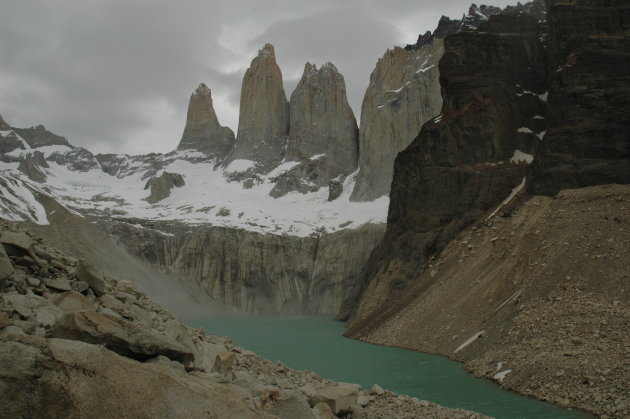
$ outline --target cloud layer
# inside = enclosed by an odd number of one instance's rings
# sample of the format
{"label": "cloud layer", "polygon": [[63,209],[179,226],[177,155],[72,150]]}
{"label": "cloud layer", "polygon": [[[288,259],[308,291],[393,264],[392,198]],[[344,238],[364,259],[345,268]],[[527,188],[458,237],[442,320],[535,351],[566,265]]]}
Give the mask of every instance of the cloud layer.
{"label": "cloud layer", "polygon": [[[224,1],[192,0],[176,2],[164,0],[67,0],[56,2],[41,0],[21,0],[3,4],[0,23],[0,114],[12,125],[21,127],[42,124],[54,132],[67,137],[71,143],[94,151],[132,154],[169,151],[176,146],[183,130],[189,94],[203,81],[211,88],[220,122],[236,130],[242,76],[257,51],[266,42],[274,43],[279,64],[283,72],[287,97],[291,94],[307,61],[320,65],[327,61],[333,62],[345,77],[349,99],[358,119],[361,100],[374,65],[387,48],[414,42],[418,34],[434,28],[441,14],[458,18],[469,6],[468,0],[425,1],[411,0],[321,0],[317,2],[289,0],[238,0]],[[507,0],[499,0],[494,4],[504,6]]]}

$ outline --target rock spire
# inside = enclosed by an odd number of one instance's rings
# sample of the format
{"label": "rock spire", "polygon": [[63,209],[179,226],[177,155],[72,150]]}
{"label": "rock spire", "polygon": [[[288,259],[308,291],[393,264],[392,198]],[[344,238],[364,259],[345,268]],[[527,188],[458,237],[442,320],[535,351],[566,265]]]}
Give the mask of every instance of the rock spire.
{"label": "rock spire", "polygon": [[207,154],[214,155],[217,159],[222,160],[232,149],[234,145],[234,134],[231,129],[220,125],[213,106],[211,91],[203,82],[190,97],[186,125],[178,149],[189,149],[201,151]]}
{"label": "rock spire", "polygon": [[276,62],[274,47],[270,44],[266,44],[252,61],[244,76],[241,93],[239,121],[235,149],[229,160],[244,159],[257,161],[261,167],[271,167],[283,159],[289,132],[289,105],[284,91],[281,71]]}
{"label": "rock spire", "polygon": [[358,155],[358,130],[357,123],[352,110],[347,101],[345,82],[344,78],[332,63],[326,63],[318,70],[314,64],[306,63],[302,77],[291,96],[290,107],[290,138],[287,150],[287,160],[308,159],[314,156],[325,154],[319,160],[325,160],[330,168],[330,174],[333,178],[339,174],[348,174],[356,170]]}

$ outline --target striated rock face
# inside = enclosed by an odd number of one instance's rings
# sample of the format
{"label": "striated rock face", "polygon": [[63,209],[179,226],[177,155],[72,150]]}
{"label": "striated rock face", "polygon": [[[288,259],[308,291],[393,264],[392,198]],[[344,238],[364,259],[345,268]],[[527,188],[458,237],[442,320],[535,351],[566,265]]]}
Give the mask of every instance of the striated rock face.
{"label": "striated rock face", "polygon": [[432,44],[420,49],[405,50],[397,47],[392,50],[388,50],[378,62],[370,77],[370,82],[362,103],[360,140],[359,173],[351,199],[358,201],[372,200],[389,193],[393,172],[393,163],[397,154],[410,144],[426,121],[438,114],[442,106],[442,98],[440,93],[439,74],[437,65],[443,53],[443,41],[437,38]]}
{"label": "striated rock face", "polygon": [[628,36],[630,29],[630,3],[622,1],[603,2],[582,0],[570,2],[554,0],[548,2],[550,75],[548,128],[539,154],[536,159],[534,177],[529,189],[532,193],[552,195],[565,188],[611,183],[630,183],[630,65],[630,40]]}
{"label": "striated rock face", "polygon": [[[347,100],[344,78],[333,64],[327,62],[318,70],[314,64],[306,63],[301,80],[292,94],[290,104],[290,134],[286,157],[287,161],[313,162],[315,175],[303,180],[318,186],[327,186],[329,180],[341,175],[347,175],[356,170],[358,157],[358,129],[356,120]],[[286,194],[290,189],[284,188],[282,192]]]}
{"label": "striated rock face", "polygon": [[289,132],[289,105],[284,91],[281,71],[276,62],[274,48],[271,44],[266,44],[252,61],[243,79],[240,103],[239,123],[235,148],[228,161],[240,159],[252,160],[258,162],[261,166],[269,168],[283,159]]}
{"label": "striated rock face", "polygon": [[148,180],[145,186],[145,190],[150,188],[150,195],[146,199],[146,201],[153,204],[162,200],[170,196],[170,191],[175,187],[180,187],[184,186],[185,182],[181,174],[165,172],[159,177],[153,177]]}
{"label": "striated rock face", "polygon": [[227,156],[234,146],[234,134],[230,128],[221,126],[218,121],[212,102],[211,91],[206,85],[202,83],[191,96],[188,109],[186,124],[181,140],[177,148],[183,150],[188,149],[197,150],[213,156],[218,160],[221,160]]}
{"label": "striated rock face", "polygon": [[[119,238],[121,243],[133,254],[164,270],[175,273],[184,281],[191,281],[218,302],[252,313],[309,313],[336,314],[342,302],[358,284],[360,277],[357,273],[361,271],[372,249],[381,240],[384,230],[384,225],[365,225],[355,230],[347,230],[318,237],[303,237],[263,234],[221,227],[197,227],[168,237],[150,228],[138,229],[126,223],[112,223],[103,227]],[[156,228],[157,222],[150,225]]]}
{"label": "striated rock face", "polygon": [[[420,134],[396,159],[390,202],[387,233],[383,242],[374,252],[368,266],[368,280],[356,314],[356,319],[366,319],[372,313],[381,314],[377,308],[404,290],[428,264],[429,257],[438,253],[462,228],[497,206],[517,187],[523,188],[528,167],[527,163],[540,140],[535,134],[538,115],[544,114],[545,104],[534,92],[541,93],[545,90],[546,70],[545,54],[536,20],[528,15],[496,15],[480,26],[479,32],[462,32],[445,37],[445,52],[440,64],[441,83],[443,87],[444,106],[441,114],[424,125]],[[519,161],[520,152],[530,156],[524,161]],[[374,317],[365,321],[375,322]]]}

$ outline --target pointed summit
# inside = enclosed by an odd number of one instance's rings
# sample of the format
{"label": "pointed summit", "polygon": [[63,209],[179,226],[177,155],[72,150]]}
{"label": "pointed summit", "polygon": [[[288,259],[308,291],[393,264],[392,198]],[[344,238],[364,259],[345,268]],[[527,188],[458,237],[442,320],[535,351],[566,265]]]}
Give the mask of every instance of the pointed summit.
{"label": "pointed summit", "polygon": [[7,130],[11,128],[4,120],[0,114],[0,130]]}
{"label": "pointed summit", "polygon": [[186,124],[181,140],[177,148],[181,150],[186,149],[197,150],[214,156],[221,161],[232,149],[234,144],[234,135],[231,129],[220,125],[213,106],[211,90],[202,82],[191,96],[188,109]]}
{"label": "pointed summit", "polygon": [[242,85],[240,105],[239,123],[235,151],[229,160],[244,159],[256,161],[263,167],[270,167],[282,160],[289,131],[289,106],[283,86],[282,74],[276,62],[274,47],[270,44],[265,44],[254,59],[245,74]]}

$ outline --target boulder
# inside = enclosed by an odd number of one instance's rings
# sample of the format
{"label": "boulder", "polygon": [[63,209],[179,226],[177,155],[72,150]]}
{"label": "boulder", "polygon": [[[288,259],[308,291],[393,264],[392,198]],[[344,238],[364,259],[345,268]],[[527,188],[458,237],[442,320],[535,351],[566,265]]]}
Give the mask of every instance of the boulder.
{"label": "boulder", "polygon": [[221,374],[225,374],[231,370],[235,359],[235,355],[233,352],[223,351],[216,355],[214,364],[212,368],[212,372],[217,372]]}
{"label": "boulder", "polygon": [[306,400],[297,393],[293,392],[289,396],[278,399],[275,407],[269,411],[269,413],[275,415],[281,419],[292,419],[296,418],[305,419],[317,419],[317,418],[311,409]]}
{"label": "boulder", "polygon": [[175,187],[181,187],[186,184],[182,175],[177,173],[170,173],[165,171],[158,177],[153,177],[148,180],[145,186],[145,190],[150,188],[150,195],[145,200],[152,204],[156,203],[170,196],[171,190]]}
{"label": "boulder", "polygon": [[68,291],[72,290],[70,283],[66,278],[60,277],[58,278],[45,278],[42,280],[47,287],[59,291]]}
{"label": "boulder", "polygon": [[14,269],[11,261],[6,253],[3,246],[0,245],[0,288],[4,287],[7,280],[13,277],[14,273]]}
{"label": "boulder", "polygon": [[327,403],[323,402],[318,402],[312,409],[313,413],[317,419],[336,419],[338,418],[333,412],[331,408]]}
{"label": "boulder", "polygon": [[105,292],[105,281],[102,273],[93,266],[88,262],[84,260],[80,260],[77,265],[76,271],[76,275],[79,280],[87,283],[94,292],[96,296],[102,296]]}
{"label": "boulder", "polygon": [[95,305],[93,302],[81,294],[77,292],[73,291],[69,291],[58,295],[53,298],[53,303],[66,313],[80,311],[94,311]]}
{"label": "boulder", "polygon": [[360,389],[360,385],[341,383],[340,384],[326,387],[317,391],[316,395],[310,399],[310,405],[316,405],[321,402],[327,403],[335,414],[344,414],[350,412],[356,405]]}
{"label": "boulder", "polygon": [[151,358],[163,355],[172,360],[178,361],[187,366],[191,364],[195,356],[186,348],[175,342],[168,341],[165,337],[151,331],[143,329],[131,322],[108,315],[90,311],[66,312],[49,332],[50,337],[76,340],[101,345],[123,356],[142,361]]}
{"label": "boulder", "polygon": [[177,370],[147,363],[141,363],[118,355],[101,346],[64,339],[36,339],[19,335],[12,337],[13,341],[0,341],[0,380],[3,384],[0,399],[3,417],[95,417],[123,418],[128,416],[147,418],[159,417],[180,418],[272,418],[272,416],[254,408],[243,396],[227,386],[218,384]]}
{"label": "boulder", "polygon": [[40,325],[48,327],[53,325],[57,320],[63,316],[63,311],[47,299],[33,294],[25,295],[12,295],[4,294],[2,298],[6,304],[10,306],[18,313],[22,315],[23,313],[30,320]]}
{"label": "boulder", "polygon": [[200,340],[195,342],[193,351],[195,357],[194,368],[208,372],[212,372],[218,355],[220,353],[226,352],[225,346],[211,343]]}

